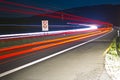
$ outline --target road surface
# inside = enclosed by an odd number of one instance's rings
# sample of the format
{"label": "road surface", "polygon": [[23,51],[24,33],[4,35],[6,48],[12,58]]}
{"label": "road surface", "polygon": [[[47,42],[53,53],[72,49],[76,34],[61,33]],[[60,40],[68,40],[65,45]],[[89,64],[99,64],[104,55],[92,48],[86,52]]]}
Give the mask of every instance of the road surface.
{"label": "road surface", "polygon": [[8,75],[1,78],[1,80],[111,80],[110,77],[111,76],[108,76],[104,68],[104,58],[103,54],[106,49],[109,45],[112,39],[114,38],[115,33],[114,31],[101,38],[86,44],[77,48],[66,52],[62,54],[55,57],[49,59],[40,63],[38,63],[34,65],[21,70]]}

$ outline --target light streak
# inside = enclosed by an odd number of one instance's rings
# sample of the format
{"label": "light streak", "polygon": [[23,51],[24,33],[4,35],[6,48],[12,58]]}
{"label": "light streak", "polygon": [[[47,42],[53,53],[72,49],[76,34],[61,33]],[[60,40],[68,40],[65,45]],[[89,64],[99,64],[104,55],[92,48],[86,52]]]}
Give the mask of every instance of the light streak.
{"label": "light streak", "polygon": [[41,46],[36,47],[31,49],[25,50],[18,52],[8,54],[0,56],[0,60],[12,57],[24,54],[36,51],[48,48],[52,47],[63,44],[68,43],[79,40],[84,39],[89,37],[96,36],[102,34],[103,34],[110,31],[111,30],[104,30],[106,31],[98,32],[94,33],[80,37],[74,38],[68,40],[64,40],[59,42],[52,43]]}
{"label": "light streak", "polygon": [[74,24],[84,26],[89,26],[89,29],[97,29],[98,27],[97,26],[99,25],[93,24],[86,24],[74,23],[66,23],[69,24]]}
{"label": "light streak", "polygon": [[[27,37],[38,36],[42,36],[49,35],[60,34],[69,33],[67,32],[71,33],[83,31],[87,31],[92,29],[89,28],[86,28],[82,29],[78,29],[66,30],[52,31],[45,32],[41,32],[27,33],[13,34],[0,35],[0,40],[8,39],[21,38]],[[93,28],[93,30],[94,30],[94,29]]]}
{"label": "light streak", "polygon": [[0,49],[0,53],[3,53],[1,52],[12,50],[26,47],[38,45],[49,43],[56,42],[63,40],[71,39],[74,38],[83,36],[95,33],[97,31],[90,33],[92,32],[90,32],[86,34],[82,34],[74,36],[66,37],[56,39],[43,41],[39,42],[30,43],[16,46],[14,46],[6,48]]}

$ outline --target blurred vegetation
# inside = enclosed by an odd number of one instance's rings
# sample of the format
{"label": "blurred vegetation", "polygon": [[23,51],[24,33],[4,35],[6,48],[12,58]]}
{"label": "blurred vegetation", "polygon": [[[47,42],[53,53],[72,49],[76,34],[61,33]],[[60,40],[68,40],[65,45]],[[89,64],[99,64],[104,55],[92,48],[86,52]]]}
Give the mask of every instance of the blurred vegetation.
{"label": "blurred vegetation", "polygon": [[120,37],[117,37],[116,40],[116,47],[118,55],[120,56]]}

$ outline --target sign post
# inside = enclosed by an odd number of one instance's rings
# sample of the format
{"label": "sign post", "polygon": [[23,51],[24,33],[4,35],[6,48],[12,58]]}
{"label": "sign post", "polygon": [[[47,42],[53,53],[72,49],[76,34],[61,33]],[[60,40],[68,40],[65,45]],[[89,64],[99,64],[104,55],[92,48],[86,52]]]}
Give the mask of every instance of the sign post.
{"label": "sign post", "polygon": [[49,30],[48,21],[49,20],[42,20],[42,31],[48,31]]}
{"label": "sign post", "polygon": [[118,38],[120,35],[120,33],[119,35],[120,31],[118,29],[117,32]]}

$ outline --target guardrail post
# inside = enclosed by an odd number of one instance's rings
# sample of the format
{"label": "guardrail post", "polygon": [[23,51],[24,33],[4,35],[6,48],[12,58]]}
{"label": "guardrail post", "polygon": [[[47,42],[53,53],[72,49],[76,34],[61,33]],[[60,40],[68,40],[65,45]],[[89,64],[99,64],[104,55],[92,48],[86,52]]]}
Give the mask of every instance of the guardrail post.
{"label": "guardrail post", "polygon": [[118,55],[120,56],[120,30],[117,30],[117,34],[116,43],[116,50]]}

